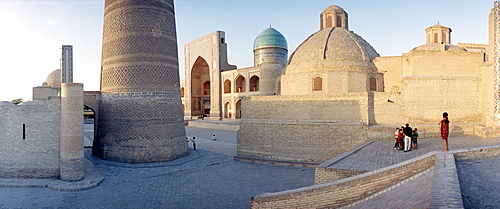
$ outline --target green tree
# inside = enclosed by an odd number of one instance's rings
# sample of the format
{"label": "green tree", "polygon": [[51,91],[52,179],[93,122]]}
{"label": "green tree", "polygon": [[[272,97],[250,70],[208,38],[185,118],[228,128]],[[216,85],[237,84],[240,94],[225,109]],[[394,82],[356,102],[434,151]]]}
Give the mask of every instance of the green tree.
{"label": "green tree", "polygon": [[13,104],[17,105],[23,102],[24,100],[21,98],[17,99],[15,99],[11,101]]}

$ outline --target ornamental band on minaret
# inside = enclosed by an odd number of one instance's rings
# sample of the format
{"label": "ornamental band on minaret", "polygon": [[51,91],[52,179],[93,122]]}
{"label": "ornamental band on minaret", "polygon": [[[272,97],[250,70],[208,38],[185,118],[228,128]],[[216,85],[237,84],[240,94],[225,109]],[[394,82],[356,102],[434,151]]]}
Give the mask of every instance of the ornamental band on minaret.
{"label": "ornamental band on minaret", "polygon": [[176,32],[173,0],[105,0],[102,51],[101,92],[102,98],[99,105],[98,126],[93,148],[93,154],[107,160],[134,163],[156,162],[173,160],[188,155],[188,149],[185,140],[185,132],[180,95]]}

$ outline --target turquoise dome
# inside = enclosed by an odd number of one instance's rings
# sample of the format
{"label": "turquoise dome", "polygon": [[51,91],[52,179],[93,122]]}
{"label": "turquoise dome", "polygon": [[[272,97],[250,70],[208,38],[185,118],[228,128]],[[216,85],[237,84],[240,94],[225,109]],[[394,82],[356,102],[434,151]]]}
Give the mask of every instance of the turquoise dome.
{"label": "turquoise dome", "polygon": [[271,27],[269,27],[259,34],[256,38],[254,42],[254,50],[263,47],[279,47],[287,49],[287,42],[285,38],[280,32],[275,29]]}

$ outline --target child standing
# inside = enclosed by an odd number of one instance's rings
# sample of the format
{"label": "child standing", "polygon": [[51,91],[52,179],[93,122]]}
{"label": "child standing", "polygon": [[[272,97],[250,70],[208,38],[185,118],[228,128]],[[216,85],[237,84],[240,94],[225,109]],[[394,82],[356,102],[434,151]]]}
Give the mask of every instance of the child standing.
{"label": "child standing", "polygon": [[396,130],[394,134],[395,139],[395,143],[394,148],[395,149],[397,150],[399,145],[399,141],[398,138],[399,140],[398,134],[399,136],[399,128],[396,128]]}
{"label": "child standing", "polygon": [[418,131],[416,127],[413,131],[412,136],[412,149],[418,149]]}
{"label": "child standing", "polygon": [[403,137],[404,139],[403,128],[405,127],[401,127],[399,130],[398,135],[398,150],[403,150],[404,148],[404,144]]}

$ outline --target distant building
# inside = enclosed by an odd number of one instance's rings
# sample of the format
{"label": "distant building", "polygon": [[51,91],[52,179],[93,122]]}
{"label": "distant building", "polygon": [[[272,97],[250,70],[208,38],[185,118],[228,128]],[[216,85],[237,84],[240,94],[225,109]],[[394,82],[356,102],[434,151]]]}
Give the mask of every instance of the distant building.
{"label": "distant building", "polygon": [[184,47],[185,71],[185,80],[181,82],[181,94],[183,105],[185,119],[196,119],[202,117],[217,120],[224,118],[236,119],[241,118],[241,98],[251,96],[276,95],[280,93],[279,79],[281,72],[287,61],[288,53],[287,43],[285,38],[280,32],[273,28],[269,27],[260,33],[256,38],[254,42],[254,67],[236,69],[238,68],[234,65],[229,65],[227,61],[227,45],[225,41],[225,33],[222,31],[217,31],[186,44]]}
{"label": "distant building", "polygon": [[[498,87],[500,67],[490,58],[499,56],[495,51],[499,44],[494,42],[494,34],[500,35],[500,31],[490,32],[490,45],[472,44],[451,45],[451,28],[440,25],[434,25],[425,30],[426,44],[419,46],[400,56],[380,57],[373,47],[360,36],[348,29],[348,14],[339,6],[329,6],[320,15],[320,30],[308,37],[294,52],[276,80],[276,85],[281,86],[280,95],[272,96],[255,96],[242,98],[241,121],[238,133],[238,156],[242,157],[319,163],[345,152],[369,140],[391,140],[393,129],[407,123],[418,128],[422,137],[438,137],[439,130],[436,125],[445,111],[450,114],[452,135],[475,134],[486,137],[499,135],[499,91]],[[490,18],[490,31],[495,31],[499,23],[493,19],[493,12]]]}

